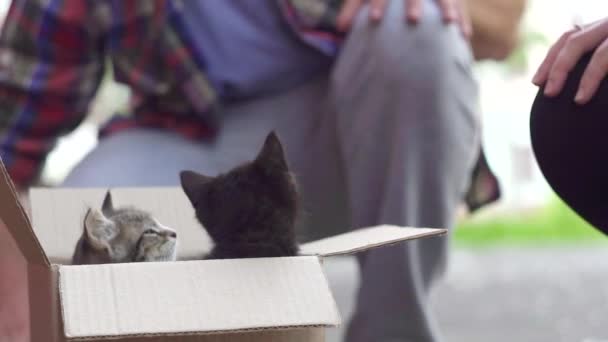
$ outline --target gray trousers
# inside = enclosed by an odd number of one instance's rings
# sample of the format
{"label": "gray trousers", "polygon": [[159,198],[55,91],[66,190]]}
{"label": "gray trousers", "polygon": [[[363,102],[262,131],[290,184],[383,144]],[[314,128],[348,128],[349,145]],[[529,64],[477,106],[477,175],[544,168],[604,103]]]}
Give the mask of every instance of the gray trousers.
{"label": "gray trousers", "polygon": [[[420,24],[414,28],[405,24],[403,1],[391,1],[385,19],[378,25],[370,24],[366,10],[360,14],[331,73],[302,86],[276,95],[225,107],[223,130],[215,144],[207,145],[184,139],[170,132],[139,129],[117,134],[104,140],[72,171],[64,186],[134,186],[177,185],[179,170],[190,169],[212,175],[229,169],[255,156],[268,132],[276,129],[285,146],[289,162],[300,183],[307,225],[304,238],[314,238],[353,228],[381,224],[435,227],[452,227],[456,209],[464,194],[479,148],[479,126],[476,110],[476,87],[471,70],[472,58],[469,47],[455,26],[444,26],[433,0],[425,3],[425,14]],[[355,313],[349,326],[347,340],[352,342],[435,341],[440,340],[427,304],[429,292],[434,279],[442,272],[446,260],[447,238],[434,238],[371,251],[360,259],[361,279]]]}

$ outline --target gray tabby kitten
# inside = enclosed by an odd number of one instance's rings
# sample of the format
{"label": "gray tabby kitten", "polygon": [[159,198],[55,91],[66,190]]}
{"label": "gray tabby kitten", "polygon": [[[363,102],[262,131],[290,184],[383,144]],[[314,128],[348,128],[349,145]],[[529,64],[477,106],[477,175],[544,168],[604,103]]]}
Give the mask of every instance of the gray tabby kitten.
{"label": "gray tabby kitten", "polygon": [[162,225],[148,213],[134,208],[114,208],[109,190],[104,200],[101,211],[92,208],[87,211],[84,221],[84,231],[77,244],[72,260],[72,264],[95,264],[152,261],[176,261],[177,235],[175,231]]}

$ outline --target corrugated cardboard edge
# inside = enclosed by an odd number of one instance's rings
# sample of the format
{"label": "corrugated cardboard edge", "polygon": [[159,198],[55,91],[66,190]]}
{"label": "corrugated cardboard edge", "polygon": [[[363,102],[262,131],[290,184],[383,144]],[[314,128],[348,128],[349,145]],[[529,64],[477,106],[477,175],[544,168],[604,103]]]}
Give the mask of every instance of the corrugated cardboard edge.
{"label": "corrugated cardboard edge", "polygon": [[[332,304],[334,309],[337,314],[339,321],[339,323],[335,325],[329,326],[327,327],[335,328],[339,327],[343,324],[343,319],[339,308],[329,282],[329,280],[325,271],[323,271],[322,273],[325,281],[325,284],[329,292],[332,296]],[[318,256],[319,265],[320,264],[322,268],[323,266],[323,258]]]}
{"label": "corrugated cardboard edge", "polygon": [[[333,251],[325,253],[315,252],[317,253],[302,253],[302,255],[315,255],[321,258],[342,255],[349,255],[379,247],[395,245],[396,244],[411,240],[416,240],[422,238],[445,235],[449,231],[446,229],[427,228],[417,227],[403,227],[388,225],[382,225],[382,226],[363,228],[363,229],[373,232],[375,230],[390,229],[398,231],[400,229],[406,228],[421,231],[415,234],[386,240],[375,243],[361,243],[354,247],[350,248],[338,248]],[[346,237],[351,234],[356,234],[357,230],[351,232],[330,237],[307,243],[301,246],[304,251],[307,246],[311,246],[329,240],[334,240],[338,241]]]}
{"label": "corrugated cardboard edge", "polygon": [[0,217],[6,226],[16,242],[22,254],[24,255],[28,262],[42,265],[50,267],[50,263],[40,243],[35,234],[30,221],[24,209],[19,200],[13,183],[10,178],[1,158],[0,159]]}
{"label": "corrugated cardboard edge", "polygon": [[233,334],[253,332],[295,330],[321,328],[332,328],[337,326],[327,325],[312,325],[308,326],[280,326],[271,328],[247,329],[224,331],[198,332],[163,333],[137,334],[130,334],[111,336],[74,337],[66,337],[66,341],[93,341],[106,340],[110,341],[115,340],[120,340],[134,338],[172,337],[183,337],[206,336],[210,335]]}
{"label": "corrugated cardboard edge", "polygon": [[52,265],[50,268],[43,265],[33,264],[28,264],[28,271],[29,296],[30,314],[30,335],[32,341],[61,342],[65,340],[63,332],[63,325],[60,316],[58,294],[57,287],[58,265]]}

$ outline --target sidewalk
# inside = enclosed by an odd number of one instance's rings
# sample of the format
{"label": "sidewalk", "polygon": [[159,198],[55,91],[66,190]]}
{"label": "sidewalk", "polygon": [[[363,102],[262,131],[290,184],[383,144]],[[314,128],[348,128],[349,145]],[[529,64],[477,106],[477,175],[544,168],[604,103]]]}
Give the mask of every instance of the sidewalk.
{"label": "sidewalk", "polygon": [[[453,251],[449,271],[443,283],[436,289],[433,299],[446,342],[474,342],[478,341],[507,342],[515,341],[554,342],[608,342],[608,327],[605,322],[608,315],[608,246],[568,247],[530,248],[498,248],[483,250],[457,249]],[[352,310],[352,295],[355,291],[357,271],[354,258],[330,259],[326,263],[326,269],[341,311],[346,320]],[[341,328],[330,332],[328,342],[340,342]]]}

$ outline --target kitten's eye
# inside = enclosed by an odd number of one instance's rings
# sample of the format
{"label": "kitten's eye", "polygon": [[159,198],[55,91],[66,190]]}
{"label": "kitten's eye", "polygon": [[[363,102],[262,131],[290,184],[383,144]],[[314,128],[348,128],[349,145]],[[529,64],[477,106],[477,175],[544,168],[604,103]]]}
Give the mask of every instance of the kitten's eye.
{"label": "kitten's eye", "polygon": [[158,232],[152,229],[148,229],[144,231],[143,234],[150,235],[157,235],[158,233]]}

